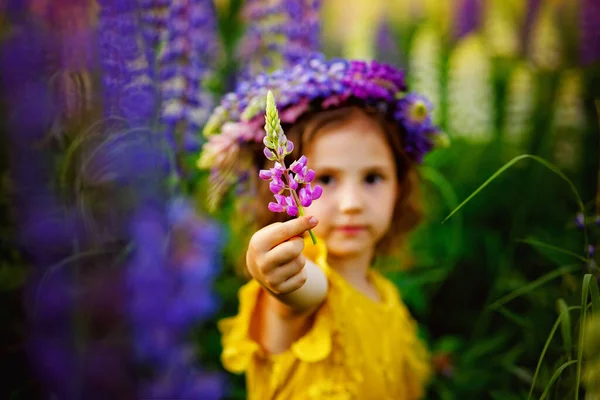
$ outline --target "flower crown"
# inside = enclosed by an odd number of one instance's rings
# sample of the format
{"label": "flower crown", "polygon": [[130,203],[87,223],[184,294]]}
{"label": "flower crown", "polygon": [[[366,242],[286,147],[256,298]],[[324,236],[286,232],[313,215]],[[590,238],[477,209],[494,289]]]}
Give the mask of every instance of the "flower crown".
{"label": "flower crown", "polygon": [[[235,91],[224,96],[220,105],[216,108],[206,124],[203,132],[207,139],[197,164],[200,169],[210,169],[212,184],[208,202],[214,207],[231,186],[238,185],[240,194],[252,189],[248,181],[251,177],[252,161],[245,149],[250,142],[261,143],[265,135],[264,126],[267,92],[271,90],[276,100],[281,122],[291,124],[308,111],[340,107],[351,103],[374,107],[401,127],[401,141],[408,158],[419,164],[425,155],[436,146],[447,144],[447,138],[433,123],[431,117],[431,104],[422,94],[408,93],[403,71],[392,66],[374,61],[369,62],[337,59],[326,61],[321,58],[313,58],[289,68],[276,71],[271,74],[261,74],[248,81],[241,82]],[[240,189],[239,184],[246,185],[246,189]]]}

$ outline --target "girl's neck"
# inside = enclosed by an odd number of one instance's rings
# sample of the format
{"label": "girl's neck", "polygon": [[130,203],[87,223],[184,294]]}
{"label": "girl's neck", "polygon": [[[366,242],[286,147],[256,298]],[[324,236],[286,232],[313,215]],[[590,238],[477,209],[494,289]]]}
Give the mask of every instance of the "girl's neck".
{"label": "girl's neck", "polygon": [[342,257],[338,257],[330,254],[328,256],[328,265],[349,282],[354,285],[360,285],[366,281],[368,269],[369,269],[373,256],[371,251],[365,251],[365,252]]}

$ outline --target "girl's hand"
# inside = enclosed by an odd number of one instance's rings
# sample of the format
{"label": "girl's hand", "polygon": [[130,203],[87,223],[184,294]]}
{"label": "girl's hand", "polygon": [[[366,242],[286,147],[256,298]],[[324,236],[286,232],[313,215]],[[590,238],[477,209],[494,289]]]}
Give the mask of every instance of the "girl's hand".
{"label": "girl's hand", "polygon": [[304,241],[301,235],[316,226],[318,222],[314,217],[304,216],[282,223],[274,223],[256,232],[251,238],[246,256],[246,261],[250,274],[266,289],[276,295],[284,295],[295,291],[305,284],[307,277],[304,267],[307,259],[301,254],[304,248]]}

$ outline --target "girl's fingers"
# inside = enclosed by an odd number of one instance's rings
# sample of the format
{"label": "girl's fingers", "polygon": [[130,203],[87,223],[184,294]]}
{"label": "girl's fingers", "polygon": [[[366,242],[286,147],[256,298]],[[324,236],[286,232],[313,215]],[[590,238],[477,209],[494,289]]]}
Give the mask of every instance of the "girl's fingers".
{"label": "girl's fingers", "polygon": [[266,247],[259,250],[267,251],[272,249],[278,245],[289,240],[291,238],[302,235],[306,231],[315,227],[319,221],[314,217],[304,216],[281,223],[276,223],[263,228],[260,232],[257,242],[260,243],[258,247]]}
{"label": "girl's fingers", "polygon": [[304,256],[300,255],[291,261],[272,270],[265,278],[265,282],[268,286],[272,287],[276,287],[289,279],[300,272],[304,267],[306,260]]}
{"label": "girl's fingers", "polygon": [[278,245],[266,254],[263,261],[262,273],[266,274],[275,269],[290,262],[299,256],[302,252],[304,248],[304,240],[299,237],[293,237],[287,241]]}
{"label": "girl's fingers", "polygon": [[306,271],[303,269],[296,274],[272,289],[276,294],[290,293],[298,289],[303,286],[307,278]]}

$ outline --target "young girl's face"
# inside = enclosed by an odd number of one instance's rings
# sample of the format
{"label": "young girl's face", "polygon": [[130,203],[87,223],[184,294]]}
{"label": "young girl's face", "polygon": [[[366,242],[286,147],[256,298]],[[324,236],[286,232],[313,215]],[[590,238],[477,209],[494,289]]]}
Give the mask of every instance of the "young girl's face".
{"label": "young girl's face", "polygon": [[317,174],[316,183],[323,187],[323,196],[313,203],[307,211],[307,215],[313,215],[320,220],[314,232],[327,243],[329,254],[338,257],[349,257],[374,251],[376,244],[386,233],[390,225],[398,193],[398,184],[396,176],[396,167],[392,151],[387,143],[384,131],[378,123],[362,113],[353,112],[350,118],[342,123],[326,125],[316,133],[308,149],[307,156],[311,167]]}

